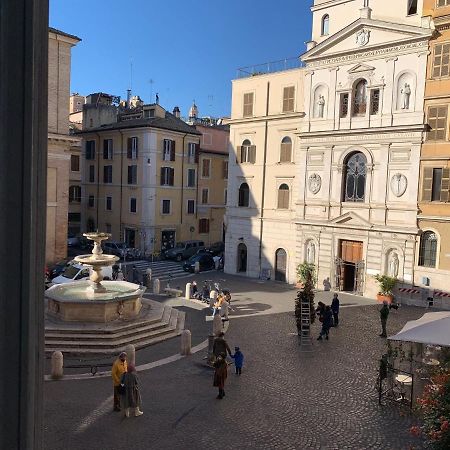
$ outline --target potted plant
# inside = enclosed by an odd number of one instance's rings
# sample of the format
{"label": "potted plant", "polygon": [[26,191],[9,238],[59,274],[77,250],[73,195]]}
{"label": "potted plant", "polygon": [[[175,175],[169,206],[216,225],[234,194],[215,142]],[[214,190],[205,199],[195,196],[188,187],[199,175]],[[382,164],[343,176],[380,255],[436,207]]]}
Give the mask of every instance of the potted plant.
{"label": "potted plant", "polygon": [[397,281],[396,277],[391,277],[387,275],[376,274],[375,278],[379,284],[379,291],[377,297],[378,302],[382,303],[386,300],[390,305],[394,298],[393,293],[393,289]]}
{"label": "potted plant", "polygon": [[297,271],[297,279],[296,288],[303,288],[306,282],[310,280],[314,286],[316,283],[315,269],[315,265],[311,263],[303,262],[297,266],[296,273]]}

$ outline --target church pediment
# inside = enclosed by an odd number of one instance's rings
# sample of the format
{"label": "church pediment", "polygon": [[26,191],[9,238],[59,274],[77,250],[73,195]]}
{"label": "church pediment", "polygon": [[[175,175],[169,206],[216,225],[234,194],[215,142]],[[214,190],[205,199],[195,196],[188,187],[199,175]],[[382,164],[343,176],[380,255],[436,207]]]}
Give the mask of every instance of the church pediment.
{"label": "church pediment", "polygon": [[376,69],[372,66],[371,66],[364,64],[357,64],[357,65],[353,67],[349,70],[348,71],[349,74],[355,74],[367,72],[371,72],[375,70]]}
{"label": "church pediment", "polygon": [[369,228],[373,225],[367,221],[354,212],[349,212],[342,215],[331,220],[330,223],[338,225],[355,226],[365,228]]}
{"label": "church pediment", "polygon": [[349,53],[357,53],[382,47],[394,46],[395,44],[404,45],[409,42],[426,41],[431,37],[432,33],[431,29],[393,23],[372,19],[360,18],[340,31],[303,54],[301,58],[306,63],[314,61],[323,58],[342,55]]}

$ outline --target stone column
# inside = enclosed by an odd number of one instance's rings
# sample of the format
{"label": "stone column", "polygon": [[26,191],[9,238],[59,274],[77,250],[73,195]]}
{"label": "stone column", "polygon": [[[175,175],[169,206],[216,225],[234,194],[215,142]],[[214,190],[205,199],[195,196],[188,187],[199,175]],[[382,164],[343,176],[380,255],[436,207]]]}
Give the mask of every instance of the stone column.
{"label": "stone column", "polygon": [[187,356],[186,355],[191,355],[191,332],[188,330],[183,330],[181,334],[181,355]]}
{"label": "stone column", "polygon": [[155,279],[153,283],[153,293],[156,294],[160,294],[160,281],[159,279]]}
{"label": "stone column", "polygon": [[185,294],[185,298],[186,300],[190,300],[191,296],[191,283],[186,283]]}
{"label": "stone column", "polygon": [[58,351],[54,351],[52,355],[51,360],[51,377],[54,379],[59,379],[63,377],[63,356],[62,352]]}
{"label": "stone column", "polygon": [[125,351],[127,354],[127,360],[128,364],[131,364],[135,366],[136,362],[135,353],[135,347],[133,344],[129,344],[125,347]]}

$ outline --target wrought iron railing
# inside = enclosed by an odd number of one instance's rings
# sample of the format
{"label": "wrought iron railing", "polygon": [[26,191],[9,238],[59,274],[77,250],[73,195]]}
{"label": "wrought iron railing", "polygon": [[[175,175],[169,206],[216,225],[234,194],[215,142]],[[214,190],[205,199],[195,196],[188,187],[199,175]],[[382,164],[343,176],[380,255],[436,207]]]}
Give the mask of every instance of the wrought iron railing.
{"label": "wrought iron railing", "polygon": [[243,78],[261,75],[271,73],[294,69],[300,68],[304,66],[301,60],[297,57],[296,57],[270,62],[241,68],[238,68],[237,73],[237,78]]}

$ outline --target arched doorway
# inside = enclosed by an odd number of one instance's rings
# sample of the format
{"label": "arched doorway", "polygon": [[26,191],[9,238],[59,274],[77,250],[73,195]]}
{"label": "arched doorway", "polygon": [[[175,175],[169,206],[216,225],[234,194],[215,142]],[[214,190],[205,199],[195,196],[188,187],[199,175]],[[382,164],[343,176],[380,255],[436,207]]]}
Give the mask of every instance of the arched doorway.
{"label": "arched doorway", "polygon": [[278,281],[286,282],[286,277],[287,259],[287,255],[285,250],[281,248],[280,248],[276,251],[275,256],[275,280]]}
{"label": "arched doorway", "polygon": [[246,272],[247,270],[247,248],[245,244],[241,242],[238,246],[237,259],[237,272]]}

